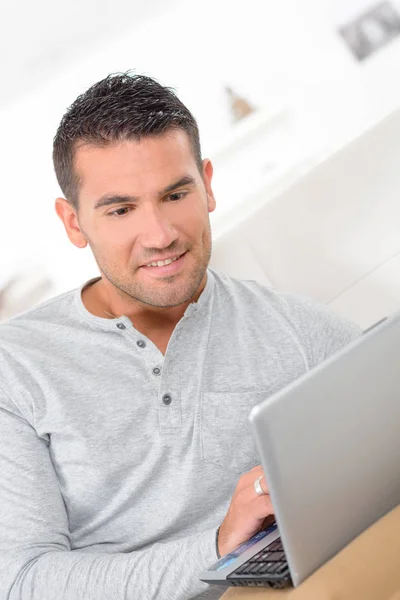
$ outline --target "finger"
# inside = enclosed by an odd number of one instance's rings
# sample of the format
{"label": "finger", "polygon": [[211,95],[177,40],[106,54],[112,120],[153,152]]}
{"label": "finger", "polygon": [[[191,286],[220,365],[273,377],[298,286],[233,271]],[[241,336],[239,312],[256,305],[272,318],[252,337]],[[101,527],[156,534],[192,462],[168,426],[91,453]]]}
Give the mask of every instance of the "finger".
{"label": "finger", "polygon": [[256,517],[260,519],[264,519],[269,515],[274,514],[274,510],[272,504],[271,499],[269,495],[263,495],[265,496],[260,496],[253,500],[252,505],[252,510]]}
{"label": "finger", "polygon": [[242,475],[239,480],[237,487],[238,490],[244,490],[248,488],[252,488],[254,492],[255,490],[256,481],[261,477],[260,484],[262,489],[264,493],[269,493],[269,488],[262,468],[259,464],[258,466],[254,467],[249,471]]}
{"label": "finger", "polygon": [[244,514],[248,516],[250,515],[257,518],[257,519],[264,518],[268,515],[274,513],[271,498],[269,494],[257,495],[254,489],[249,487],[241,491],[237,498],[238,504],[240,511],[244,511]]}
{"label": "finger", "polygon": [[243,474],[240,479],[248,485],[251,482],[253,482],[261,476],[264,475],[263,469],[261,465],[257,465],[250,470]]}
{"label": "finger", "polygon": [[258,499],[269,499],[269,492],[268,487],[263,476],[262,477],[260,484],[263,494],[257,493],[256,487],[257,477],[253,482],[253,479],[249,480],[247,485],[242,487],[237,490],[237,496],[241,498],[241,502],[244,502],[245,504],[252,503]]}
{"label": "finger", "polygon": [[258,465],[241,475],[238,481],[237,488],[240,489],[244,489],[253,484],[263,473],[262,466]]}

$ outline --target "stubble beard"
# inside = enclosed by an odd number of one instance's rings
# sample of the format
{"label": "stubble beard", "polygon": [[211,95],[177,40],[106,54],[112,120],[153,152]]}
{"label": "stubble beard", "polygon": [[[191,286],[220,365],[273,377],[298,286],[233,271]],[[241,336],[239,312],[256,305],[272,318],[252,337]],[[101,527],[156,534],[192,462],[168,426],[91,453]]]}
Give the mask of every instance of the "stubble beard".
{"label": "stubble beard", "polygon": [[[211,256],[211,230],[209,230],[206,235],[203,246],[203,254],[190,274],[182,282],[177,284],[176,280],[180,274],[163,279],[159,284],[150,289],[148,285],[141,281],[135,281],[130,280],[129,276],[123,277],[119,276],[117,267],[112,265],[106,264],[92,251],[95,256],[97,263],[102,274],[120,293],[121,297],[125,300],[129,299],[136,303],[138,302],[142,304],[156,308],[169,308],[178,306],[190,301],[194,297],[200,286],[204,278]],[[188,252],[193,251],[188,248]]]}

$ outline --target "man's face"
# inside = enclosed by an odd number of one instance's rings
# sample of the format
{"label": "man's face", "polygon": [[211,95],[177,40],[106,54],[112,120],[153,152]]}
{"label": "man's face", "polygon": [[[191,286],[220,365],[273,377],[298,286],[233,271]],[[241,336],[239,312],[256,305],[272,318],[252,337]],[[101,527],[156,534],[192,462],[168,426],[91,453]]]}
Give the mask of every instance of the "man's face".
{"label": "man's face", "polygon": [[90,246],[101,272],[108,281],[128,296],[145,304],[158,307],[177,306],[190,300],[196,293],[204,278],[211,251],[211,236],[209,214],[216,207],[211,188],[212,167],[210,161],[204,161],[203,174],[199,173],[188,135],[182,130],[171,130],[162,136],[144,138],[139,141],[124,141],[105,147],[83,145],[76,150],[75,168],[80,179],[78,222],[81,233]]}

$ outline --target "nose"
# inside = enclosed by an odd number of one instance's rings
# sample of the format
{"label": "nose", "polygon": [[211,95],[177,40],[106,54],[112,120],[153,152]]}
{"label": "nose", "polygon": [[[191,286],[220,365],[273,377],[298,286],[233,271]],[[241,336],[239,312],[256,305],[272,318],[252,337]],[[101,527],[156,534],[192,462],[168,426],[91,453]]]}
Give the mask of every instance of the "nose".
{"label": "nose", "polygon": [[148,206],[143,212],[142,216],[143,220],[142,225],[142,232],[140,236],[140,242],[143,248],[150,249],[156,249],[158,250],[168,248],[178,237],[178,232],[163,212],[160,207]]}

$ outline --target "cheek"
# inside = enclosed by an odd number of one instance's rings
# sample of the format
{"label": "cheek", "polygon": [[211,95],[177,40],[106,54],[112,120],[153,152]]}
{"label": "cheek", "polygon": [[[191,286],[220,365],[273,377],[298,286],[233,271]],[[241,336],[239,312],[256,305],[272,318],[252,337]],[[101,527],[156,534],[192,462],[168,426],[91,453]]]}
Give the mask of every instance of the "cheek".
{"label": "cheek", "polygon": [[116,218],[110,217],[105,219],[98,225],[96,234],[98,239],[102,241],[107,246],[111,248],[122,248],[128,245],[132,245],[137,237],[138,234],[137,229],[137,223],[132,219],[130,215],[125,216],[127,217]]}
{"label": "cheek", "polygon": [[208,214],[202,202],[201,206],[197,204],[185,207],[186,208],[179,213],[177,213],[174,225],[176,227],[177,231],[192,238],[193,240],[197,238],[201,239],[209,232],[209,219]]}
{"label": "cheek", "polygon": [[123,227],[98,227],[92,232],[91,245],[94,253],[101,258],[104,263],[111,263],[125,259],[125,262],[130,262],[135,253],[135,236],[131,228],[124,225]]}

